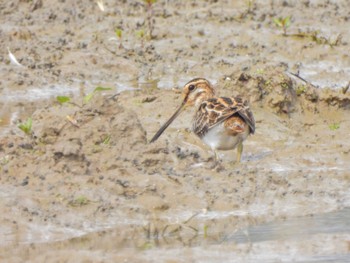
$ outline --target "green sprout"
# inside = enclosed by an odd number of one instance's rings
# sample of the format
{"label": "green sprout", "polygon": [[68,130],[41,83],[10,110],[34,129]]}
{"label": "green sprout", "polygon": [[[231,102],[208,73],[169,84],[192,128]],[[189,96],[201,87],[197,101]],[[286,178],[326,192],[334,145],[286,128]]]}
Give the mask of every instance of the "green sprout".
{"label": "green sprout", "polygon": [[256,0],[246,0],[247,8],[247,12],[250,13],[252,11],[255,1]]}
{"label": "green sprout", "polygon": [[260,75],[264,75],[265,74],[265,70],[261,68],[257,68],[259,69],[256,69],[256,74]]}
{"label": "green sprout", "polygon": [[67,96],[57,96],[56,98],[57,102],[58,102],[61,104],[69,103],[70,104],[78,107],[81,108],[86,104],[90,102],[94,95],[98,92],[110,90],[113,88],[97,86],[94,90],[83,97],[81,105],[74,102],[71,102],[71,98]]}
{"label": "green sprout", "polygon": [[136,31],[136,36],[142,39],[144,38],[145,34],[145,33],[144,29],[139,29],[141,30]]}
{"label": "green sprout", "polygon": [[137,37],[141,39],[141,45],[143,48],[144,44],[145,34],[145,30],[143,29],[141,29],[135,32],[135,33]]}
{"label": "green sprout", "polygon": [[112,90],[112,88],[108,88],[99,86],[100,87],[97,87],[90,93],[85,96],[84,95],[83,101],[85,104],[89,102],[91,100],[95,93],[99,92],[104,91]]}
{"label": "green sprout", "polygon": [[332,123],[334,124],[329,124],[329,129],[333,131],[334,131],[340,128],[340,124],[338,123]]}
{"label": "green sprout", "polygon": [[283,29],[283,35],[286,36],[287,34],[287,30],[288,28],[291,24],[291,16],[289,16],[282,18],[284,17],[274,18],[272,19],[275,25],[278,27]]}
{"label": "green sprout", "polygon": [[208,225],[204,225],[203,230],[203,237],[206,238],[208,237],[208,227],[209,229]]}
{"label": "green sprout", "polygon": [[29,117],[26,122],[22,123],[20,123],[18,124],[18,128],[22,130],[25,134],[30,135],[32,130],[32,119],[33,118]]}
{"label": "green sprout", "polygon": [[102,143],[106,145],[108,145],[109,144],[111,139],[111,135],[107,135],[104,139]]}
{"label": "green sprout", "polygon": [[119,28],[116,28],[115,31],[116,37],[119,39],[120,43],[119,48],[123,48],[122,42],[123,30]]}
{"label": "green sprout", "polygon": [[280,83],[280,84],[283,90],[284,89],[288,89],[289,87],[288,83],[284,82]]}
{"label": "green sprout", "polygon": [[153,248],[155,246],[150,242],[145,242],[140,248],[143,250],[148,250]]}
{"label": "green sprout", "polygon": [[307,88],[305,85],[301,85],[297,87],[296,90],[296,95],[299,96],[304,93],[306,92]]}
{"label": "green sprout", "polygon": [[80,207],[86,205],[88,205],[91,201],[85,196],[78,196],[77,198],[69,202],[69,206],[70,205],[74,207]]}
{"label": "green sprout", "polygon": [[122,37],[123,32],[122,29],[118,28],[115,29],[115,33],[117,37],[117,38],[121,39]]}
{"label": "green sprout", "polygon": [[70,97],[66,96],[57,96],[56,99],[60,104],[63,104],[70,101],[72,99]]}

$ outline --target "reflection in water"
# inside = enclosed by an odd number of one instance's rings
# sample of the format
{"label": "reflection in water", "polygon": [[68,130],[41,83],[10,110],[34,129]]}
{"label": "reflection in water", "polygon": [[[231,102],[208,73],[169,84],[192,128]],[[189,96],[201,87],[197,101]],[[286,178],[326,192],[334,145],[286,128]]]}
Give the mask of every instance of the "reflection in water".
{"label": "reflection in water", "polygon": [[[145,244],[149,246],[147,256],[157,258],[166,251],[170,255],[173,253],[180,253],[185,249],[193,251],[197,255],[196,259],[201,262],[226,262],[233,257],[238,262],[350,262],[350,256],[349,252],[350,248],[350,207],[345,209],[329,213],[310,216],[290,218],[283,221],[276,221],[248,227],[235,232],[235,223],[243,218],[237,217],[233,220],[233,216],[217,218],[215,224],[211,225],[207,233],[205,225],[211,221],[208,217],[204,223],[204,228],[193,231],[192,236],[189,233],[190,226],[180,225],[162,233],[164,235],[147,235]],[[186,262],[187,257],[182,257],[183,262]],[[225,224],[225,229],[220,228]]]}
{"label": "reflection in water", "polygon": [[248,227],[248,229],[242,230],[236,233],[229,238],[229,241],[233,241],[237,243],[254,242],[259,242],[280,239],[303,238],[307,236],[318,234],[343,233],[348,232],[350,235],[350,208],[346,208],[339,211],[323,214],[305,217],[301,217],[291,218],[284,221],[276,222],[272,222],[260,225]]}
{"label": "reflection in water", "polygon": [[[236,262],[349,262],[350,258],[349,251],[350,247],[350,207],[339,211],[312,216],[290,218],[284,221],[278,221],[252,226],[236,231],[239,227],[239,222],[250,220],[245,216],[233,216],[213,218],[204,218],[196,214],[184,221],[175,223],[170,220],[161,220],[155,218],[144,225],[137,222],[127,225],[120,225],[115,227],[60,241],[37,243],[28,246],[24,243],[15,245],[22,251],[28,251],[35,250],[36,252],[54,250],[64,252],[69,249],[75,251],[104,251],[103,257],[117,253],[127,256],[138,255],[138,262],[146,262],[145,258],[154,262],[163,262],[175,259],[179,262],[189,262],[189,252],[194,262],[226,262],[234,258]],[[97,254],[93,260],[97,261],[101,259]]]}
{"label": "reflection in water", "polygon": [[[142,244],[153,244],[154,247],[182,246],[199,247],[204,244],[211,245],[249,244],[267,241],[272,241],[298,239],[305,240],[313,235],[324,234],[350,234],[350,207],[345,209],[329,213],[310,216],[291,218],[284,221],[276,221],[248,227],[247,228],[236,231],[239,226],[239,221],[249,221],[248,217],[234,216],[222,217],[215,219],[202,217],[198,214],[194,215],[190,218],[182,222],[174,223],[157,219],[143,226],[137,225],[131,226],[123,229],[124,235],[122,247],[132,247],[136,241],[138,247]],[[117,227],[109,230],[102,235],[104,240],[112,238],[116,242],[116,235],[121,238],[121,229]],[[101,232],[91,233],[91,238],[97,234],[101,237]],[[85,235],[85,239],[90,235]]]}

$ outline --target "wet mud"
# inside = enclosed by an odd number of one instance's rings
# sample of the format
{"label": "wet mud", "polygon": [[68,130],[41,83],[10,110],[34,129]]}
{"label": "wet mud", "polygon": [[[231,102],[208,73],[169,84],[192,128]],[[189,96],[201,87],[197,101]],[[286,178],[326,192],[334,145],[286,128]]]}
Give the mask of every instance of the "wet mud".
{"label": "wet mud", "polygon": [[[91,1],[14,1],[1,3],[0,48],[11,52],[22,66],[15,65],[4,52],[0,58],[1,128],[0,145],[0,196],[1,226],[0,259],[7,262],[230,262],[233,258],[241,262],[347,261],[350,257],[350,192],[349,93],[345,90],[349,76],[348,37],[345,26],[349,15],[346,11],[346,1],[324,3],[320,1],[273,1],[269,3],[254,1],[249,7],[244,0],[233,3],[226,1],[158,1],[151,10],[154,27],[152,39],[148,39],[147,12],[142,1],[104,1],[104,13]],[[235,164],[236,151],[220,151],[221,164],[213,168],[213,153],[190,132],[193,110],[187,109],[154,144],[148,141],[181,103],[181,86],[193,77],[206,77],[213,83],[220,96],[242,95],[249,100],[256,120],[256,133],[245,141],[241,164]],[[292,23],[286,36],[272,23],[272,17],[292,15]],[[32,129],[27,135],[16,126],[25,120],[32,117]],[[299,35],[317,31],[323,41]],[[89,100],[85,98],[98,86],[112,89],[93,93]],[[70,96],[70,102],[59,103],[55,96]],[[115,28],[122,28],[122,38],[115,36]],[[339,41],[332,46],[328,42],[340,35]]]}

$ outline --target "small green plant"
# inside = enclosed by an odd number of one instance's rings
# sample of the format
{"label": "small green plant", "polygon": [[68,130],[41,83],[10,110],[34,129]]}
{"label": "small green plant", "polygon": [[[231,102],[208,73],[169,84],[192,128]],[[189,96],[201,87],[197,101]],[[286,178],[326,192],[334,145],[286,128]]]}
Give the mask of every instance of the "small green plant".
{"label": "small green plant", "polygon": [[70,101],[72,99],[70,97],[66,96],[57,96],[56,99],[60,104],[63,104]]}
{"label": "small green plant", "polygon": [[108,145],[109,144],[111,139],[111,135],[107,135],[103,141],[102,142],[103,144]]}
{"label": "small green plant", "polygon": [[154,245],[150,242],[145,242],[140,248],[143,250],[148,250],[154,248]]}
{"label": "small green plant", "polygon": [[247,9],[247,13],[251,13],[253,9],[255,2],[255,0],[246,0]]}
{"label": "small green plant", "polygon": [[286,82],[282,82],[281,84],[280,82],[281,87],[283,88],[281,89],[287,90],[285,89],[289,89],[289,84]]}
{"label": "small green plant", "polygon": [[115,32],[117,39],[119,39],[120,42],[119,47],[119,48],[123,48],[122,41],[123,34],[123,30],[119,28],[117,28],[116,27]]}
{"label": "small green plant", "polygon": [[142,39],[145,37],[145,33],[144,29],[139,29],[141,30],[136,31],[136,36]]}
{"label": "small green plant", "polygon": [[141,29],[135,32],[135,33],[138,38],[141,39],[141,44],[142,48],[144,47],[145,31],[144,29]]}
{"label": "small green plant", "polygon": [[85,96],[84,95],[83,101],[85,104],[88,103],[97,92],[112,90],[112,88],[108,88],[99,86],[100,87],[97,87],[90,93]]}
{"label": "small green plant", "polygon": [[203,230],[203,237],[206,238],[208,237],[208,230],[209,226],[208,225],[204,225]]}
{"label": "small green plant", "polygon": [[33,118],[29,117],[26,122],[20,123],[18,124],[18,128],[22,130],[25,134],[30,135],[32,131],[32,119]]}
{"label": "small green plant", "polygon": [[153,34],[154,28],[154,19],[153,15],[154,15],[153,9],[153,5],[158,1],[156,0],[143,0],[143,1],[145,4],[147,16],[146,18],[147,22],[149,38],[152,39],[154,38]]}
{"label": "small green plant", "polygon": [[259,68],[256,70],[256,74],[260,75],[264,75],[265,74],[265,70],[261,68]]}
{"label": "small green plant", "polygon": [[331,123],[333,124],[329,124],[329,129],[333,131],[334,131],[340,128],[340,124],[338,123]]}
{"label": "small green plant", "polygon": [[287,30],[291,24],[291,16],[289,16],[282,18],[284,17],[274,18],[272,19],[274,23],[277,27],[282,28],[283,32],[283,35],[286,36],[287,34]]}
{"label": "small green plant", "polygon": [[[110,90],[113,88],[97,86],[91,93],[89,93],[83,97],[82,104],[78,105],[80,104],[73,102],[71,102],[71,98],[67,96],[57,96],[56,99],[60,104],[68,103],[76,106],[80,108],[81,108],[86,104],[90,102],[94,95],[98,92]],[[72,119],[69,119],[72,117],[67,116],[68,120],[72,123]]]}
{"label": "small green plant", "polygon": [[123,34],[123,33],[122,29],[118,28],[115,29],[115,33],[117,37],[117,38],[121,39]]}
{"label": "small green plant", "polygon": [[86,205],[87,205],[91,202],[90,201],[86,196],[78,196],[77,198],[69,202],[69,205],[76,207],[80,207]]}
{"label": "small green plant", "polygon": [[296,95],[299,96],[304,93],[305,93],[307,89],[306,85],[301,85],[297,87],[296,90]]}

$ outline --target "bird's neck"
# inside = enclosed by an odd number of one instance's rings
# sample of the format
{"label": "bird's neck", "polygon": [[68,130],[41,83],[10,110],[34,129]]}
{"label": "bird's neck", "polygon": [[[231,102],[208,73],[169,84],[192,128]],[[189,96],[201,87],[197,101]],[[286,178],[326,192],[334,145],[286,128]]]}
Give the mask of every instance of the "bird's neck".
{"label": "bird's neck", "polygon": [[195,101],[195,107],[198,108],[203,102],[212,98],[215,96],[214,92],[210,91],[211,92],[204,92],[200,94],[198,94],[198,96]]}

